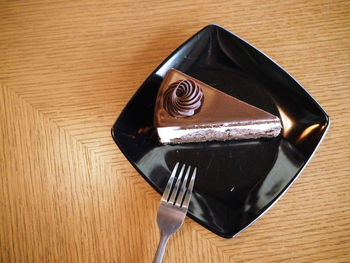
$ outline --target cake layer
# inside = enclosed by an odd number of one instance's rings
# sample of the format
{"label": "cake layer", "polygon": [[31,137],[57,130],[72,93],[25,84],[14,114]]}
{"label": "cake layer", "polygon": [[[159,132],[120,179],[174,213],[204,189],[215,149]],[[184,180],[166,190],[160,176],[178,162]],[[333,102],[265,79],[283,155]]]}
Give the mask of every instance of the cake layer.
{"label": "cake layer", "polygon": [[161,143],[182,143],[195,142],[212,141],[216,140],[223,141],[237,139],[249,139],[265,137],[275,137],[279,135],[280,131],[280,125],[278,122],[272,123],[253,124],[241,125],[228,126],[214,127],[200,128],[198,127],[190,129],[184,129],[180,127],[166,127],[158,128],[157,130]]}

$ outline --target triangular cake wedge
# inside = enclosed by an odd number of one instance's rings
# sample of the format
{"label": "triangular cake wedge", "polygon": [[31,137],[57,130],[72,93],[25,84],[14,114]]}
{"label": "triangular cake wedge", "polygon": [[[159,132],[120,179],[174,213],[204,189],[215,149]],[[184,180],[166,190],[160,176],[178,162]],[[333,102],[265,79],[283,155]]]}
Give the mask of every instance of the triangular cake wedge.
{"label": "triangular cake wedge", "polygon": [[170,69],[167,73],[162,82],[156,99],[154,117],[154,125],[161,143],[181,143],[198,142],[218,140],[219,141],[226,140],[249,139],[267,137],[275,137],[279,135],[281,131],[281,122],[279,118],[267,112],[222,92],[194,78],[174,69]]}

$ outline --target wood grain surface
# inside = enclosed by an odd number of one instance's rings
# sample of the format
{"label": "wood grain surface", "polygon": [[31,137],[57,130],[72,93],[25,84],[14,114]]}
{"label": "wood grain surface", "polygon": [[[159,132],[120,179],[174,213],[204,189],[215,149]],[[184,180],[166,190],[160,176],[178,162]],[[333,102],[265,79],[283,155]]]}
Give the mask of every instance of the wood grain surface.
{"label": "wood grain surface", "polygon": [[169,241],[163,262],[350,262],[350,106],[350,2],[325,0],[305,1],[121,1],[0,1],[0,250],[0,262],[151,262],[158,242],[158,230],[155,219],[160,197],[139,175],[115,145],[110,135],[111,126],[123,108],[144,80],[169,53],[207,24],[216,23],[232,31],[267,54],[298,80],[327,111],[332,121],[329,131],[313,158],[299,178],[277,204],[251,226],[233,239],[220,238],[188,218],[181,229]]}

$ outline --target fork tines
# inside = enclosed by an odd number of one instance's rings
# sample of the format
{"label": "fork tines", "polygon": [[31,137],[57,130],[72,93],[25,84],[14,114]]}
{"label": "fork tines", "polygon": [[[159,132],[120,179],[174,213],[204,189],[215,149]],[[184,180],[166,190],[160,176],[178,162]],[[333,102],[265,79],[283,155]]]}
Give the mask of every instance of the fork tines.
{"label": "fork tines", "polygon": [[194,169],[188,186],[187,187],[187,183],[191,168],[191,166],[188,166],[183,181],[182,179],[186,166],[187,165],[183,164],[177,178],[175,185],[174,182],[179,165],[177,162],[172,172],[167,185],[164,191],[161,201],[169,203],[174,205],[178,207],[187,209],[188,207],[193,188],[197,170],[196,166]]}

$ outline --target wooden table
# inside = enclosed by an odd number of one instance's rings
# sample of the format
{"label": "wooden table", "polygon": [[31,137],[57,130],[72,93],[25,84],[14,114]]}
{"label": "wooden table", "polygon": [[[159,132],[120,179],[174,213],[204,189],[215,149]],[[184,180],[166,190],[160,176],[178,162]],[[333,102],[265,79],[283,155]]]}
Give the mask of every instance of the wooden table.
{"label": "wooden table", "polygon": [[234,239],[220,238],[188,218],[181,229],[170,239],[163,262],[350,262],[350,131],[350,1],[340,1],[213,1],[205,4],[200,1],[134,1],[90,1],[70,1],[35,2],[25,1],[0,1],[0,123],[1,142],[0,161],[0,262],[151,262],[158,242],[158,230],[155,219],[160,197],[139,175],[115,145],[110,135],[111,126],[125,105],[144,80],[167,55],[193,34],[209,23],[217,23],[237,34],[267,54],[298,80],[328,112],[332,121],[330,130],[312,160],[299,178],[281,200],[260,219]]}

